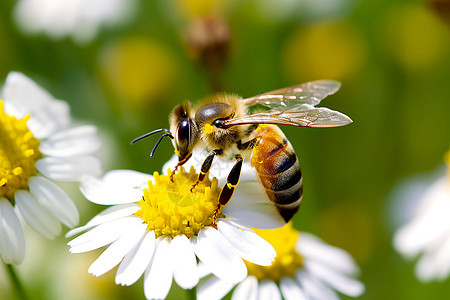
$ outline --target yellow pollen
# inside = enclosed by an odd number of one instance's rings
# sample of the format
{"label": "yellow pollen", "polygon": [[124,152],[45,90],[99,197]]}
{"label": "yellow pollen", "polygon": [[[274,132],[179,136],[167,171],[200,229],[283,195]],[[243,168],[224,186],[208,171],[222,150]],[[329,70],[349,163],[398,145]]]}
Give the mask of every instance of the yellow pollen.
{"label": "yellow pollen", "polygon": [[198,184],[191,193],[192,186],[196,182],[198,175],[192,166],[188,174],[183,168],[173,176],[173,183],[170,179],[170,169],[169,176],[154,173],[154,185],[150,180],[148,183],[148,188],[144,189],[144,197],[138,202],[141,208],[134,214],[143,219],[147,226],[147,230],[154,230],[157,238],[162,235],[167,235],[173,237],[182,233],[189,238],[197,234],[201,228],[212,225],[213,221],[214,213],[219,204],[218,199],[220,191],[216,177],[211,181],[207,178]]}
{"label": "yellow pollen", "polygon": [[212,133],[213,133],[214,129],[214,127],[213,126],[209,124],[205,124],[204,129],[204,133],[208,135]]}
{"label": "yellow pollen", "polygon": [[261,266],[245,261],[249,275],[253,275],[260,281],[266,279],[268,279],[278,283],[283,277],[294,277],[296,271],[302,267],[303,260],[301,255],[295,250],[295,245],[297,242],[299,235],[298,231],[293,228],[291,222],[282,227],[277,229],[255,229],[256,233],[262,237],[274,247],[277,253],[277,256],[271,266]]}
{"label": "yellow pollen", "polygon": [[22,119],[18,119],[5,113],[3,107],[3,103],[0,99],[0,197],[8,197],[11,201],[16,190],[28,188],[28,178],[37,174],[35,166],[36,161],[42,156],[38,149],[40,142],[35,138],[29,130],[26,124],[29,118],[29,115]]}

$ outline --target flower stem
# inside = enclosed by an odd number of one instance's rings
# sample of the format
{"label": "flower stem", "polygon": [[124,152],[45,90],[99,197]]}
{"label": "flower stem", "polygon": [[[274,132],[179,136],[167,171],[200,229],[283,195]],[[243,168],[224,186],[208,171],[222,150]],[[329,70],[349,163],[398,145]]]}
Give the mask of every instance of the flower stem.
{"label": "flower stem", "polygon": [[188,295],[188,299],[191,300],[195,300],[197,299],[196,294],[196,290],[197,286],[194,287],[194,288],[187,290]]}
{"label": "flower stem", "polygon": [[27,300],[29,299],[26,294],[22,284],[16,272],[11,264],[6,264],[7,269],[13,285],[15,289],[17,296],[17,298],[23,300]]}

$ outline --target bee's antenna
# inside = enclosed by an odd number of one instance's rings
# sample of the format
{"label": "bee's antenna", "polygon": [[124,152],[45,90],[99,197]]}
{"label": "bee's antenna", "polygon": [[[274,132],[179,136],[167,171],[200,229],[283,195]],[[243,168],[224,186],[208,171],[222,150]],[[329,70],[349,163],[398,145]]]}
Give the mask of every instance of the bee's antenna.
{"label": "bee's antenna", "polygon": [[171,134],[170,133],[166,133],[162,135],[157,142],[153,148],[150,154],[150,157],[153,157],[154,153],[156,149],[159,145],[161,142],[163,138],[168,136],[172,138],[173,138]]}
{"label": "bee's antenna", "polygon": [[129,143],[132,144],[133,144],[139,141],[156,133],[163,131],[167,133],[163,136],[168,136],[172,139],[173,139],[173,135],[171,133],[168,129],[165,129],[161,128],[163,129],[158,129],[147,133],[134,139]]}

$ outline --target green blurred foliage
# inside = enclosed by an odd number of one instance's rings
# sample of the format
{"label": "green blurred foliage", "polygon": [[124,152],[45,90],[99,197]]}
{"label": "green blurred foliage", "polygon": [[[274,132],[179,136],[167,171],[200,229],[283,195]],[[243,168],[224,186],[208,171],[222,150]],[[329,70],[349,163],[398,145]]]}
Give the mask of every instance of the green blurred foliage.
{"label": "green blurred foliage", "polygon": [[[302,0],[291,8],[282,8],[290,1],[282,1],[271,8],[257,1],[214,1],[205,6],[207,1],[140,0],[137,14],[130,23],[121,27],[102,29],[94,42],[81,46],[66,38],[56,41],[48,39],[45,35],[29,36],[20,32],[12,18],[14,0],[0,2],[0,78],[4,79],[10,70],[21,71],[35,80],[57,98],[67,100],[76,120],[97,125],[105,142],[100,152],[106,169],[128,168],[150,173],[160,169],[173,153],[172,145],[167,141],[162,144],[153,159],[147,157],[155,141],[148,139],[130,147],[129,141],[150,130],[168,127],[167,115],[175,105],[187,99],[194,102],[214,91],[211,77],[215,76],[222,89],[245,97],[310,80],[328,78],[340,80],[343,84],[341,91],[325,100],[322,105],[346,113],[355,122],[347,127],[329,129],[283,128],[299,156],[304,177],[304,195],[302,207],[294,222],[296,229],[315,233],[329,243],[347,250],[354,256],[362,270],[361,278],[367,289],[361,299],[441,299],[448,296],[448,282],[420,284],[413,274],[414,264],[404,260],[393,250],[391,242],[393,229],[388,219],[389,194],[398,181],[411,175],[432,170],[441,164],[450,143],[450,24],[440,17],[423,1],[414,0],[344,1],[332,11],[321,12],[309,10]],[[114,270],[97,279],[87,273],[88,266],[99,253],[69,255],[63,236],[52,242],[32,236],[27,258],[18,270],[32,299],[101,299],[143,298],[142,279],[131,287],[119,287],[114,284]],[[228,60],[220,67],[211,70],[194,60],[186,38],[187,29],[192,20],[210,13],[220,16],[229,25],[230,33]],[[84,223],[103,208],[88,202],[72,187]],[[8,299],[13,296],[4,267],[0,267],[0,299]],[[181,299],[186,293],[174,285],[168,299]]]}

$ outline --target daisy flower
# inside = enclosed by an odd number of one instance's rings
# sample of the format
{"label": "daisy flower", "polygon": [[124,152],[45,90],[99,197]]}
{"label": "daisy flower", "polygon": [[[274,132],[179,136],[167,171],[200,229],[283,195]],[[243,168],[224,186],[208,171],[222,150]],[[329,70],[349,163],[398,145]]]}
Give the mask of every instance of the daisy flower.
{"label": "daisy flower", "polygon": [[44,237],[52,239],[61,233],[61,223],[69,227],[77,225],[79,217],[76,207],[70,198],[54,181],[78,181],[82,174],[101,174],[100,161],[89,155],[99,148],[100,142],[96,135],[96,128],[92,126],[83,126],[69,129],[70,119],[68,106],[65,102],[57,100],[21,73],[12,72],[8,75],[3,91],[3,99],[0,104],[0,253],[5,263],[21,264],[26,252],[26,243],[22,220]]}
{"label": "daisy flower", "polygon": [[54,39],[58,39],[67,36],[73,37],[75,41],[83,43],[92,40],[103,25],[113,25],[120,23],[129,19],[133,12],[136,1],[130,0],[66,0],[62,1],[58,0],[19,0],[16,5],[15,10],[15,16],[16,22],[23,31],[29,33],[34,34],[42,32]]}
{"label": "daisy flower", "polygon": [[[416,275],[420,281],[427,282],[433,280],[444,280],[450,275],[450,220],[447,215],[450,210],[450,151],[446,155],[447,173],[428,185],[422,193],[416,191],[416,195],[421,195],[414,208],[415,213],[412,218],[397,231],[394,236],[394,246],[398,252],[410,259],[416,257],[421,253],[424,254],[419,258],[416,268]],[[414,189],[419,184],[415,183],[415,186],[406,186],[406,190]]]}
{"label": "daisy flower", "polygon": [[[181,287],[189,290],[197,285],[200,275],[197,266],[197,258],[216,276],[227,282],[237,283],[246,277],[247,270],[243,259],[259,265],[269,266],[276,255],[272,246],[245,225],[262,223],[252,218],[258,216],[267,221],[264,226],[281,226],[280,216],[264,208],[258,208],[260,200],[255,199],[256,212],[251,213],[246,217],[240,209],[246,210],[250,205],[244,201],[237,201],[241,196],[236,189],[236,194],[227,206],[219,211],[217,220],[214,224],[214,216],[221,188],[219,182],[225,180],[226,175],[224,171],[220,179],[206,179],[191,192],[191,188],[199,176],[192,165],[188,173],[183,167],[173,178],[173,183],[168,175],[161,175],[155,172],[153,176],[129,170],[119,170],[108,172],[101,180],[87,175],[82,181],[81,190],[87,199],[97,204],[114,205],[96,216],[84,226],[70,231],[67,236],[87,231],[68,243],[71,253],[87,252],[105,246],[110,245],[89,268],[89,272],[96,276],[100,276],[120,264],[116,274],[116,284],[129,285],[135,283],[144,273],[144,291],[147,299],[166,298],[173,280]],[[216,167],[216,173],[222,167]],[[237,204],[237,208],[229,209]],[[264,216],[269,211],[271,215]]]}
{"label": "daisy flower", "polygon": [[[232,295],[232,299],[261,299],[274,300],[283,298],[287,300],[310,299],[339,299],[337,291],[348,296],[356,297],[364,293],[364,285],[352,277],[360,271],[351,256],[344,250],[328,245],[314,235],[307,233],[300,233],[292,228],[292,224],[288,223],[283,227],[277,229],[255,230],[258,234],[273,245],[278,255],[271,266],[262,266],[246,261],[248,276],[237,285]],[[213,276],[200,284],[197,290],[197,299],[221,299],[236,285]]]}

